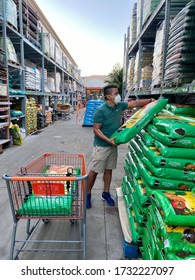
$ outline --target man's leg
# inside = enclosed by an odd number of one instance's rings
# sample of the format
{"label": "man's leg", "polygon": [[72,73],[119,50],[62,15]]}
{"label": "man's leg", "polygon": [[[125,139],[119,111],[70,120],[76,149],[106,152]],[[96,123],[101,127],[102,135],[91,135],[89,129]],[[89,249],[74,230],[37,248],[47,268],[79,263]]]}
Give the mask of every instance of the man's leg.
{"label": "man's leg", "polygon": [[106,201],[109,206],[114,206],[115,204],[114,200],[111,198],[110,193],[110,188],[112,176],[112,169],[105,169],[103,177],[104,186],[104,190],[102,194],[102,200]]}
{"label": "man's leg", "polygon": [[96,178],[98,174],[98,173],[95,172],[91,170],[88,175],[88,188],[87,193],[90,194],[95,182]]}
{"label": "man's leg", "polygon": [[91,191],[94,185],[96,178],[98,174],[98,173],[95,172],[91,170],[88,175],[88,184],[87,197],[86,204],[86,208],[89,208],[87,209],[91,208]]}
{"label": "man's leg", "polygon": [[105,169],[103,177],[104,186],[104,190],[102,191],[106,192],[109,192],[110,188],[110,186],[112,178],[112,170]]}

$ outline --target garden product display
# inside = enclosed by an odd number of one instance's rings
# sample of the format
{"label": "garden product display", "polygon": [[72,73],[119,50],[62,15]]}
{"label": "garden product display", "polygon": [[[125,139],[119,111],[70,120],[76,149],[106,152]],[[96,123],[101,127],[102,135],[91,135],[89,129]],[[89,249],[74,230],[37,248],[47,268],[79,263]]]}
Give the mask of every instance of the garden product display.
{"label": "garden product display", "polygon": [[177,169],[186,170],[195,170],[195,160],[193,159],[173,158],[162,157],[160,153],[155,146],[146,146],[145,144],[139,136],[134,137],[136,138],[130,141],[130,144],[135,150],[141,158],[144,156],[155,166],[158,167],[165,167]]}
{"label": "garden product display", "polygon": [[194,105],[190,105],[176,104],[168,104],[166,107],[167,110],[169,110],[175,114],[181,115],[185,114],[184,115],[186,114],[187,115],[193,115],[194,117],[195,113],[195,107]]}
{"label": "garden product display", "polygon": [[150,197],[151,197],[158,208],[166,224],[176,226],[195,226],[195,211],[194,207],[195,203],[195,193],[191,192],[174,191],[168,192],[167,192],[163,190],[156,190],[156,191],[152,193]]}
{"label": "garden product display", "polygon": [[170,146],[180,147],[193,148],[195,147],[195,137],[184,137],[177,139],[170,137],[167,133],[163,132],[160,131],[156,129],[156,127],[151,124],[148,124],[145,129],[146,129],[147,133],[148,131],[152,137],[160,142],[165,145]]}
{"label": "garden product display", "polygon": [[180,180],[170,179],[157,177],[152,175],[152,174],[146,167],[142,161],[143,160],[140,160],[134,149],[130,146],[129,145],[132,155],[132,157],[135,162],[144,185],[147,187],[148,186],[152,188],[159,189],[172,189],[189,190],[193,190],[195,187],[194,181],[193,183],[192,181]]}
{"label": "garden product display", "polygon": [[155,146],[158,150],[162,156],[169,158],[169,157],[176,158],[195,159],[195,149],[189,148],[173,147],[169,147],[163,144],[156,140],[155,139],[154,144]]}
{"label": "garden product display", "polygon": [[139,110],[128,120],[113,134],[112,134],[110,138],[115,138],[114,140],[116,144],[123,144],[128,142],[129,141],[147,125],[154,117],[157,114],[165,107],[168,101],[167,99],[162,99],[158,100],[148,104],[148,105],[144,106]]}

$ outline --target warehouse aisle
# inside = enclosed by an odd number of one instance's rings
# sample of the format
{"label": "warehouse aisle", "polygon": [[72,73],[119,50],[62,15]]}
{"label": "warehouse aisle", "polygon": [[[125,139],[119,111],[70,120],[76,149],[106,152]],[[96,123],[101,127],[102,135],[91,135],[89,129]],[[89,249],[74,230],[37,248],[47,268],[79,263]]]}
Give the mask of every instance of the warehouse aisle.
{"label": "warehouse aisle", "polygon": [[[23,146],[13,146],[4,150],[4,153],[0,155],[0,165],[1,175],[5,174],[11,175],[21,167],[26,165],[46,152],[61,153],[84,154],[87,165],[87,171],[90,172],[91,160],[91,156],[93,137],[92,127],[82,127],[82,123],[76,123],[76,114],[71,114],[71,120],[60,120],[49,126],[35,135],[30,136],[25,139]],[[115,260],[124,259],[123,255],[122,244],[123,240],[117,206],[113,207],[108,206],[100,199],[102,188],[102,178],[100,174],[93,189],[92,202],[93,207],[87,211],[87,259],[96,260]],[[12,220],[5,182],[1,178],[0,185],[0,221],[1,225],[0,230],[0,259],[8,259],[9,254],[11,231],[12,233]],[[71,232],[71,227],[70,222],[67,226],[63,221],[53,221],[48,224],[41,223],[36,233],[39,239],[43,239],[68,236]],[[118,168],[114,171],[111,190],[111,194],[116,198],[116,193],[115,189],[120,186],[124,171],[123,169],[125,156],[127,152],[127,145],[120,145],[119,152]],[[25,253],[21,254],[21,259],[76,259],[80,257],[74,253],[68,254],[68,257],[59,252],[53,253],[44,252],[42,253]],[[19,236],[21,239],[24,232],[24,223],[22,222],[19,229]]]}

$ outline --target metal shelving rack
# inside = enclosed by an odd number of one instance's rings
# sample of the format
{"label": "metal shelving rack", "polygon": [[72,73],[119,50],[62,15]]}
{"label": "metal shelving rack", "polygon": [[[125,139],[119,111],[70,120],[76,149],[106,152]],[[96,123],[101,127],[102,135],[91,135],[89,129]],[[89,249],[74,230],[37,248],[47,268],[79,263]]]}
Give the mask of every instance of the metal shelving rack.
{"label": "metal shelving rack", "polygon": [[[139,50],[138,78],[138,82],[135,89],[127,89],[127,71],[125,70],[124,77],[125,80],[123,88],[123,96],[130,97],[138,97],[136,98],[147,96],[155,95],[158,97],[164,95],[172,100],[180,102],[180,100],[183,101],[184,99],[193,95],[195,91],[195,85],[191,84],[176,86],[172,88],[166,88],[164,84],[165,67],[169,34],[170,18],[177,15],[181,9],[185,6],[188,1],[183,3],[178,1],[176,4],[173,0],[161,0],[161,1],[153,13],[149,17],[143,25],[143,8],[144,0],[141,0],[141,9],[140,24],[141,28],[139,33],[134,43],[130,47],[129,44],[128,36],[125,37],[125,52],[124,59],[125,69],[129,67],[129,62],[132,57],[134,57],[138,50]],[[163,40],[162,75],[162,82],[160,87],[146,90],[141,90],[140,86],[141,72],[141,50],[143,46],[154,45],[155,39],[155,33],[157,25],[164,20],[165,24]],[[193,105],[195,102],[192,101]]]}
{"label": "metal shelving rack", "polygon": [[[5,66],[8,67],[8,73],[15,73],[18,77],[19,90],[24,91],[25,95],[20,96],[11,94],[10,97],[12,99],[16,98],[21,100],[21,109],[24,114],[20,117],[12,119],[16,121],[18,120],[22,123],[22,127],[25,128],[26,126],[25,118],[26,102],[27,97],[30,96],[34,97],[42,106],[43,113],[45,113],[46,107],[52,103],[54,104],[54,112],[57,108],[57,105],[59,101],[63,104],[66,102],[71,102],[72,99],[75,100],[76,94],[76,92],[70,92],[68,85],[66,92],[64,89],[64,82],[66,81],[68,84],[75,81],[80,92],[84,92],[84,87],[82,82],[68,72],[68,70],[58,64],[56,60],[56,46],[55,49],[54,60],[44,53],[43,34],[43,30],[41,30],[41,41],[40,46],[35,44],[34,41],[27,38],[23,31],[24,31],[23,20],[23,12],[24,6],[30,5],[30,10],[33,10],[33,5],[37,6],[34,0],[30,1],[18,0],[13,1],[17,4],[18,14],[18,20],[19,30],[17,30],[10,23],[5,20],[5,14],[2,15],[2,29],[4,45],[6,50],[6,37],[8,36],[11,40],[14,46],[16,53],[19,54],[19,63],[13,63],[7,59],[6,51],[5,54]],[[32,61],[38,66],[42,69],[41,91],[33,91],[26,88],[25,81],[25,59]],[[51,93],[46,92],[44,86],[44,69],[54,72],[54,76],[55,92]],[[56,73],[59,72],[61,76],[62,82],[62,88],[60,93],[56,93]],[[62,65],[66,65],[64,54],[62,54]],[[5,0],[1,0],[2,4],[5,9]],[[74,100],[72,105],[76,106]],[[73,59],[70,63],[75,63]],[[42,20],[45,22],[45,19]]]}

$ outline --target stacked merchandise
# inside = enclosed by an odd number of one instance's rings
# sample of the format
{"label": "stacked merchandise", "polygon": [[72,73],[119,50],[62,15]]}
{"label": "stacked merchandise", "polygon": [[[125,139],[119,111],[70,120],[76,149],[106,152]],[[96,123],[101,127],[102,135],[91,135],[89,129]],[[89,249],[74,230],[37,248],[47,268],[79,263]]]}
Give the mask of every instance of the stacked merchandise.
{"label": "stacked merchandise", "polygon": [[134,73],[135,61],[135,57],[132,57],[130,60],[129,65],[127,79],[127,89],[129,89],[133,87]]}
{"label": "stacked merchandise", "polygon": [[[5,0],[5,20],[9,23],[16,29],[17,29],[17,13],[16,4],[11,0]],[[1,3],[0,8],[0,12],[3,16],[3,6]]]}
{"label": "stacked merchandise", "polygon": [[194,80],[195,76],[194,66],[195,60],[195,34],[194,30],[195,24],[195,1],[191,1],[178,13],[176,17],[172,20],[171,25],[169,37],[168,50],[166,61],[165,72],[165,81],[166,85],[190,83]]}
{"label": "stacked merchandise", "polygon": [[[49,90],[54,93],[60,93],[61,89],[61,76],[59,72],[58,71],[55,76],[55,73],[51,72],[48,72],[47,81],[47,85]],[[56,85],[55,83],[56,81]]]}
{"label": "stacked merchandise", "polygon": [[[15,49],[13,44],[10,38],[8,36],[6,39],[6,50],[7,58],[8,62],[15,63],[13,64],[18,64],[18,61]],[[3,39],[0,35],[0,48],[3,49]]]}
{"label": "stacked merchandise", "polygon": [[48,110],[45,111],[46,119],[46,125],[51,124],[52,124],[52,112],[51,112]]}
{"label": "stacked merchandise", "polygon": [[[30,7],[26,1],[22,1],[22,14],[23,28],[23,32],[24,36],[36,46],[40,48],[38,26],[38,20],[37,13]],[[18,10],[19,10],[19,2],[20,1],[16,0],[16,2]],[[21,22],[18,22],[18,26],[20,23]],[[19,18],[18,19],[19,21]]]}
{"label": "stacked merchandise", "polygon": [[46,118],[45,113],[44,115],[41,111],[37,111],[37,128],[38,130],[43,128],[47,125],[46,122]]}
{"label": "stacked merchandise", "polygon": [[144,0],[143,15],[143,26],[149,17],[155,10],[160,2],[160,0]]}
{"label": "stacked merchandise", "polygon": [[195,115],[195,108],[191,106],[177,105],[167,105],[167,109],[162,110],[140,133],[130,140],[128,153],[125,160],[125,169],[126,175],[123,179],[122,188],[126,205],[132,236],[132,242],[139,246],[143,259],[194,259],[195,257],[195,185],[195,118],[189,115]]}
{"label": "stacked merchandise", "polygon": [[90,100],[87,102],[86,109],[84,119],[83,126],[93,126],[93,116],[95,111],[98,107],[104,103],[104,101],[102,100]]}
{"label": "stacked merchandise", "polygon": [[157,30],[156,35],[154,47],[153,60],[153,65],[152,82],[151,87],[153,88],[157,86],[160,86],[162,79],[162,68],[163,50],[163,45],[164,27],[164,21],[163,21]]}
{"label": "stacked merchandise", "polygon": [[[141,58],[141,72],[140,87],[143,88],[147,87],[147,88],[151,85],[152,79],[152,70],[153,52],[153,47],[143,47],[142,50],[140,60]],[[137,84],[138,86],[139,78],[139,55],[140,57],[139,50],[136,55],[135,61],[134,74],[134,78],[133,82],[135,89]]]}
{"label": "stacked merchandise", "polygon": [[134,41],[135,42],[137,34],[137,3],[134,3],[132,12],[131,21],[130,27],[129,42],[129,46],[133,45]]}
{"label": "stacked merchandise", "polygon": [[26,104],[26,131],[27,135],[28,135],[36,131],[37,131],[37,106],[34,98],[31,97],[27,99]]}
{"label": "stacked merchandise", "polygon": [[25,88],[30,90],[37,91],[41,91],[41,73],[39,69],[37,69],[36,65],[28,61],[25,61]]}

